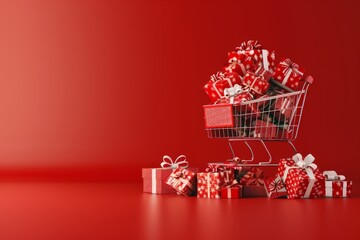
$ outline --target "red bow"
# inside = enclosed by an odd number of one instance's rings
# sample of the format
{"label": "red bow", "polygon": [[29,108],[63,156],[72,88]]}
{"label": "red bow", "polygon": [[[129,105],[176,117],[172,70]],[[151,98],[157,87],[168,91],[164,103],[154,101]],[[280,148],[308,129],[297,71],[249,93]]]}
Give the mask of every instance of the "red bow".
{"label": "red bow", "polygon": [[273,191],[277,192],[285,187],[285,186],[281,179],[277,178],[278,179],[274,179],[269,185],[269,188],[271,192]]}

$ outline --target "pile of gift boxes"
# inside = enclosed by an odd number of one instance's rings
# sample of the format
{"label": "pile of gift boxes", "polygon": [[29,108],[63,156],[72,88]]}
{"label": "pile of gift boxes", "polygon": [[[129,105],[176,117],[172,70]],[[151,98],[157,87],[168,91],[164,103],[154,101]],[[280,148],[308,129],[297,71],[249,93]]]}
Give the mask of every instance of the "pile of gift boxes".
{"label": "pile of gift boxes", "polygon": [[351,197],[352,181],[347,181],[344,175],[339,175],[334,171],[327,171],[321,172],[314,162],[315,158],[310,154],[303,159],[302,155],[298,153],[290,158],[280,159],[276,175],[272,177],[266,177],[263,171],[259,167],[238,166],[237,162],[229,163],[209,163],[205,171],[199,172],[199,168],[189,167],[185,156],[181,155],[174,161],[168,156],[164,156],[161,168],[143,168],[142,172],[143,182],[143,191],[147,193],[160,194],[180,194],[186,196],[196,196],[200,198],[229,198],[233,199],[251,197],[287,198],[291,199],[306,198],[335,197]]}
{"label": "pile of gift boxes", "polygon": [[[207,129],[222,127],[236,127],[236,131],[226,131],[222,132],[223,136],[214,136],[217,137],[242,137],[273,138],[292,138],[293,136],[288,129],[289,121],[296,104],[295,100],[295,96],[281,97],[266,101],[267,97],[282,95],[298,90],[306,78],[310,78],[310,76],[304,76],[304,70],[298,65],[287,58],[282,59],[279,64],[275,65],[275,52],[264,49],[258,41],[251,40],[243,43],[233,51],[228,53],[228,61],[225,65],[222,70],[211,76],[209,81],[205,84],[204,89],[210,99],[211,105],[204,105],[205,115],[205,123]],[[237,112],[241,113],[242,118],[239,117],[232,119],[224,114],[226,107],[223,106],[232,104],[234,109],[230,112]],[[260,99],[264,100],[256,103],[241,105],[240,103],[246,102],[255,99]],[[216,130],[212,134],[216,135]],[[266,127],[267,131],[263,131]]]}
{"label": "pile of gift boxes", "polygon": [[[258,41],[250,41],[241,44],[238,48],[228,54],[228,63],[224,66],[222,71],[212,76],[204,88],[211,101],[211,105],[205,105],[205,126],[212,131],[218,127],[229,127],[228,129],[241,131],[221,131],[221,135],[215,137],[238,137],[259,138],[269,140],[276,138],[281,139],[295,136],[285,134],[291,116],[295,108],[294,95],[286,93],[297,91],[302,81],[307,82],[303,69],[289,59],[283,59],[279,64],[275,66],[275,52],[263,48]],[[196,196],[200,198],[232,198],[260,197],[296,199],[300,198],[351,197],[352,181],[347,180],[344,175],[339,175],[334,171],[321,171],[314,162],[315,158],[310,154],[304,157],[299,152],[289,158],[279,159],[277,171],[274,177],[266,177],[260,166],[243,164],[237,159],[220,163],[209,163],[204,171],[189,166],[184,154],[173,160],[168,155],[164,156],[160,168],[143,168],[142,172],[144,192],[156,194],[180,194],[186,196]],[[233,120],[234,112],[240,112],[238,119]],[[265,101],[250,101],[261,98]],[[269,101],[265,99],[276,99],[276,101]],[[225,118],[230,112],[231,118]],[[220,111],[213,111],[219,107]],[[247,104],[249,103],[256,102],[258,104]],[[268,129],[277,129],[269,132]]]}

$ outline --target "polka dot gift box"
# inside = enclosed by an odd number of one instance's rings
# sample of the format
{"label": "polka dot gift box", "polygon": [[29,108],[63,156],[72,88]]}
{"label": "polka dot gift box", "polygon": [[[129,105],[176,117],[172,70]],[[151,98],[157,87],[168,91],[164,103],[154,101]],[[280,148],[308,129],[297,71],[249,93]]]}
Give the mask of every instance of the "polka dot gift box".
{"label": "polka dot gift box", "polygon": [[224,96],[224,89],[232,87],[236,84],[240,84],[240,78],[241,77],[237,78],[233,76],[229,77],[226,77],[224,73],[220,72],[216,73],[218,74],[213,74],[210,78],[210,80],[205,84],[204,89],[207,94],[209,97],[212,103],[216,102]]}
{"label": "polka dot gift box", "polygon": [[288,199],[303,198],[316,198],[324,196],[325,188],[325,179],[323,175],[317,167],[313,162],[315,159],[311,154],[307,155],[304,160],[301,154],[297,153],[291,158],[280,159],[278,170],[278,174],[282,179],[285,184],[288,194]]}
{"label": "polka dot gift box", "polygon": [[244,54],[250,57],[254,63],[255,65],[255,72],[258,68],[262,67],[271,72],[273,72],[275,65],[275,52],[273,51],[270,52],[269,50],[263,48],[261,44],[258,41],[254,40],[250,40],[246,42],[244,42],[238,47],[234,50],[239,54]]}
{"label": "polka dot gift box", "polygon": [[234,179],[234,174],[233,170],[219,168],[211,166],[210,165],[206,172],[202,172],[197,174],[198,186],[197,196],[200,198],[220,198],[221,196],[221,188],[226,185],[230,184]]}
{"label": "polka dot gift box", "polygon": [[299,65],[293,62],[288,58],[287,59],[283,59],[277,66],[273,75],[272,79],[272,83],[274,83],[287,90],[295,90],[297,89],[299,85],[299,81],[300,81],[304,74],[304,70],[303,69],[299,67]]}
{"label": "polka dot gift box", "polygon": [[255,71],[255,68],[253,60],[248,56],[241,53],[231,52],[229,53],[228,54],[228,64],[223,68],[224,72],[228,72],[230,73],[235,72],[240,75],[238,76],[244,77],[248,70],[253,71]]}
{"label": "polka dot gift box", "polygon": [[245,89],[249,89],[250,93],[256,97],[256,98],[261,96],[265,94],[268,89],[269,89],[270,85],[267,81],[266,82],[262,76],[259,76],[254,73],[248,72],[245,76],[242,83]]}

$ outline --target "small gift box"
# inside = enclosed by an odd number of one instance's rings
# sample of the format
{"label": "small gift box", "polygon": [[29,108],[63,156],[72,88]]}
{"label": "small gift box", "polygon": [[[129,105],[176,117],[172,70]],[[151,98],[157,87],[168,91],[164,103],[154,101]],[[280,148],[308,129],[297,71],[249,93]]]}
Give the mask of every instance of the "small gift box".
{"label": "small gift box", "polygon": [[253,129],[250,135],[256,138],[271,139],[276,137],[278,126],[268,121],[257,120],[255,121],[254,121],[252,125],[252,129]]}
{"label": "small gift box", "polygon": [[262,76],[259,76],[254,73],[248,72],[244,77],[243,81],[242,83],[244,87],[249,89],[250,93],[256,98],[260,97],[260,96],[264,95],[270,86],[270,85],[267,81],[266,82]]}
{"label": "small gift box", "polygon": [[198,189],[197,196],[201,198],[220,198],[221,194],[221,188],[226,185],[230,183],[234,180],[234,175],[233,170],[224,168],[222,167],[218,167],[211,165],[209,165],[208,169],[207,167],[207,172],[198,173],[197,175],[198,185]]}
{"label": "small gift box", "polygon": [[325,178],[317,167],[313,162],[315,159],[311,154],[307,155],[303,161],[302,154],[298,153],[291,158],[281,159],[279,163],[278,174],[282,179],[288,192],[288,198],[292,199],[297,198],[312,198],[323,197],[325,190]]}
{"label": "small gift box", "polygon": [[287,191],[285,187],[285,185],[282,181],[281,177],[277,175],[276,177],[273,177],[265,179],[265,189],[268,197],[271,198],[286,198],[287,196]]}
{"label": "small gift box", "polygon": [[344,197],[351,197],[352,191],[352,181],[347,181],[344,175],[336,175],[338,174],[334,171],[324,171],[323,174],[325,178],[325,197],[339,198]]}
{"label": "small gift box", "polygon": [[213,74],[207,84],[205,84],[204,89],[210,99],[213,103],[217,101],[224,96],[224,90],[227,88],[233,87],[234,83],[231,81],[235,79],[226,77],[224,73],[220,72],[216,73],[218,74]]}
{"label": "small gift box", "polygon": [[277,66],[272,78],[272,82],[287,90],[296,90],[299,85],[299,81],[300,81],[304,74],[304,70],[301,68],[299,68],[299,65],[293,62],[289,59],[284,59]]}
{"label": "small gift box", "polygon": [[242,193],[243,187],[235,180],[234,179],[232,183],[221,188],[221,198],[228,198],[233,199],[242,198]]}
{"label": "small gift box", "polygon": [[247,55],[242,53],[232,52],[231,51],[228,55],[228,65],[223,68],[224,72],[228,72],[230,73],[235,72],[242,77],[245,76],[245,75],[249,70],[254,71],[254,63],[251,58]]}
{"label": "small gift box", "polygon": [[240,54],[244,54],[248,55],[252,59],[255,64],[255,70],[259,68],[260,67],[262,67],[269,71],[273,72],[273,70],[275,66],[275,52],[271,50],[271,53],[267,50],[263,48],[261,44],[257,41],[253,40],[250,40],[246,42],[243,42],[240,46],[236,48],[236,52]]}
{"label": "small gift box", "polygon": [[160,194],[173,194],[177,192],[170,186],[165,183],[167,179],[173,171],[173,170],[179,166],[181,166],[185,168],[189,166],[185,155],[180,155],[174,162],[169,156],[165,155],[161,164],[161,168],[142,168],[143,188],[143,192],[149,193]]}
{"label": "small gift box", "polygon": [[167,179],[166,183],[170,186],[172,187],[179,193],[186,196],[192,196],[196,195],[196,172],[180,167],[178,167],[173,171]]}

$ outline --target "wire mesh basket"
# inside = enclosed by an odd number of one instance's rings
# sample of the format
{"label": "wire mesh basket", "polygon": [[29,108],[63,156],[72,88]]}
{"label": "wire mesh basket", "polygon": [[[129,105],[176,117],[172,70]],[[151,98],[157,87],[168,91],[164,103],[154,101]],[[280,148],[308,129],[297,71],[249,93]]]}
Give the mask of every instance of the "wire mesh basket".
{"label": "wire mesh basket", "polygon": [[[271,96],[264,96],[257,99],[242,102],[239,104],[224,104],[204,105],[205,129],[209,138],[227,138],[228,142],[233,158],[227,161],[234,162],[227,164],[239,166],[278,166],[272,162],[272,156],[268,148],[265,143],[267,141],[282,141],[288,143],[296,153],[297,151],[292,142],[297,138],[301,121],[304,106],[309,86],[313,81],[312,76],[307,76],[300,91],[291,91],[289,88],[287,93]],[[259,141],[265,149],[269,157],[269,161],[254,163],[254,152],[249,143],[251,140]],[[232,145],[235,142],[243,142],[249,150],[251,154],[251,159],[241,159],[235,155],[234,149]],[[214,164],[224,165],[224,163],[211,163]]]}

